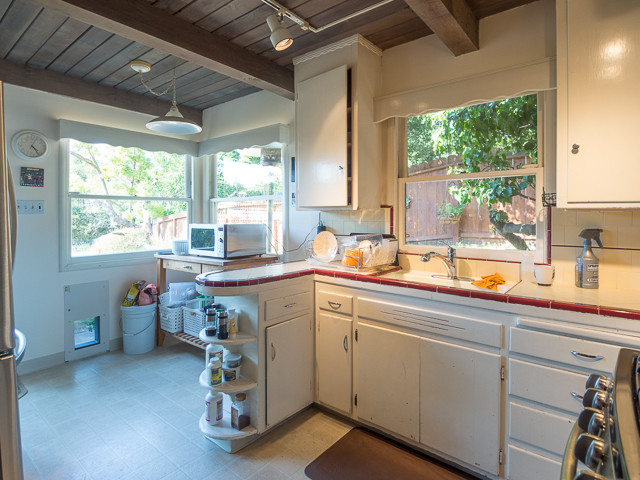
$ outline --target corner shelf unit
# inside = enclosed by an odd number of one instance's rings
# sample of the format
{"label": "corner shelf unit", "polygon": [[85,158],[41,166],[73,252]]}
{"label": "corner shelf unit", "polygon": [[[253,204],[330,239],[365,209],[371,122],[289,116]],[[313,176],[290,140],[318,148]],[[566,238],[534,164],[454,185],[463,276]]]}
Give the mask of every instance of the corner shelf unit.
{"label": "corner shelf unit", "polygon": [[[206,421],[206,415],[203,413],[199,421],[199,426],[200,430],[206,437],[215,442],[237,440],[249,437],[257,433],[257,428],[253,425],[249,425],[240,431],[231,427],[229,415],[224,415],[222,421],[216,425],[209,425]],[[206,369],[201,372],[199,379],[199,384],[205,388],[231,396],[232,394],[251,390],[257,388],[257,382],[241,376],[237,380],[230,382],[224,382],[215,386],[211,386],[208,382]],[[210,337],[205,334],[205,329],[201,329],[198,337],[201,342],[212,344],[220,345],[226,348],[234,346],[239,346],[253,342],[257,342],[257,337],[250,335],[239,333],[233,338],[222,340],[215,337]],[[228,451],[223,445],[219,445],[223,448]]]}

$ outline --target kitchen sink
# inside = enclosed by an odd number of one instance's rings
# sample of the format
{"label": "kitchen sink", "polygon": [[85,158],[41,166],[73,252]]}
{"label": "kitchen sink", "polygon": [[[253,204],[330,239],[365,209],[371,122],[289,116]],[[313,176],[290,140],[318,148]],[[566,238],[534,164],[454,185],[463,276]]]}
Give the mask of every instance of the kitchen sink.
{"label": "kitchen sink", "polygon": [[[411,270],[413,271],[394,271],[380,276],[384,278],[392,279],[401,281],[421,283],[470,290],[490,292],[496,292],[495,290],[479,287],[470,283],[481,278],[479,277],[459,277],[456,279],[451,279],[445,275],[435,274],[428,272]],[[518,283],[517,281],[507,281],[502,285],[498,285],[497,293],[505,293]]]}

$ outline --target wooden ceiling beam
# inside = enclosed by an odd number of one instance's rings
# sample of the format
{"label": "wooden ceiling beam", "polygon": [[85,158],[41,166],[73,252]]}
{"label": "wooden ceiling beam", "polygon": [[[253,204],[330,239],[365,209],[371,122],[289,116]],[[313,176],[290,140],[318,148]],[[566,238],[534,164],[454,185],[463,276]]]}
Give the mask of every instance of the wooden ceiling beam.
{"label": "wooden ceiling beam", "polygon": [[[132,93],[124,90],[101,85],[88,81],[54,72],[17,64],[0,58],[0,81],[10,84],[70,97],[123,109],[156,116],[164,116],[171,106],[170,102],[160,100],[150,96]],[[202,125],[202,111],[183,105],[178,105],[183,116]]]}
{"label": "wooden ceiling beam", "polygon": [[78,20],[178,57],[261,89],[267,90],[293,100],[294,80],[292,71],[229,42],[221,36],[206,31],[188,22],[161,9],[150,6],[145,0],[29,0],[46,8],[52,9]]}
{"label": "wooden ceiling beam", "polygon": [[466,0],[406,0],[404,1],[456,56],[479,50],[479,22]]}

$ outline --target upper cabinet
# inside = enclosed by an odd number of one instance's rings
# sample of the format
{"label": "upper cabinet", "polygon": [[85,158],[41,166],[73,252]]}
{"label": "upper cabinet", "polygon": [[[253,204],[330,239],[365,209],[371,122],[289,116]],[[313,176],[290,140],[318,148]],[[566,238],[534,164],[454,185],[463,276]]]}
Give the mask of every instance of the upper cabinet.
{"label": "upper cabinet", "polygon": [[381,199],[381,126],[373,122],[373,103],[380,77],[381,51],[360,36],[353,36],[339,43],[322,48],[295,60],[296,94],[296,155],[297,165],[296,206],[302,209],[371,209],[380,207]]}
{"label": "upper cabinet", "polygon": [[564,208],[638,208],[640,204],[640,150],[635,144],[640,128],[640,34],[640,3],[636,0],[618,0],[612,3],[599,0],[559,0],[557,4],[558,132],[557,179],[558,206]]}

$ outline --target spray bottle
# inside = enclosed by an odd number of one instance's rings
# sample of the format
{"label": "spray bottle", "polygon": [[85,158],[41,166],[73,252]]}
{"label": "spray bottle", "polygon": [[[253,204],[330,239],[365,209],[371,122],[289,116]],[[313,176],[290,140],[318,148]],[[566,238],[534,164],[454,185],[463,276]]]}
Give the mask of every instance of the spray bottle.
{"label": "spray bottle", "polygon": [[584,241],[584,247],[581,255],[577,257],[576,261],[575,280],[575,285],[580,288],[595,289],[599,288],[599,261],[592,250],[592,242],[594,239],[600,248],[604,247],[599,236],[603,229],[584,229],[579,235]]}

